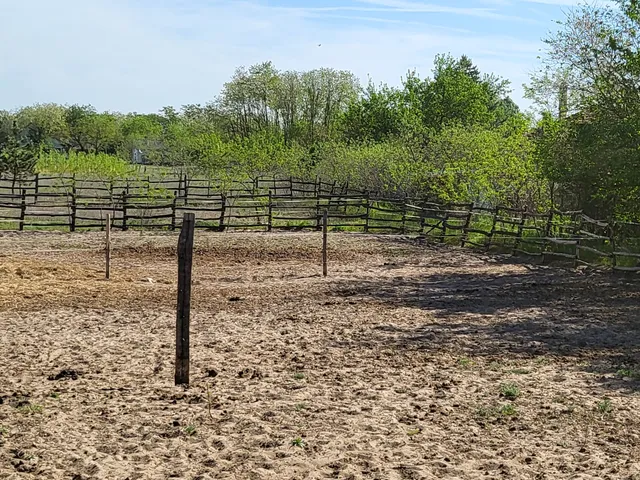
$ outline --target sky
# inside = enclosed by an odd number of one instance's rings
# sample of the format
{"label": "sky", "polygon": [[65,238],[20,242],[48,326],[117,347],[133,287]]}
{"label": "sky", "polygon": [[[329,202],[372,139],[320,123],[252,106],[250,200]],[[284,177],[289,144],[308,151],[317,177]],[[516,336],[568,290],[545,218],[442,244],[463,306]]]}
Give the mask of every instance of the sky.
{"label": "sky", "polygon": [[537,65],[537,57],[544,46],[541,40],[578,0],[118,0],[0,0],[0,109],[12,109],[33,103],[92,104],[99,110],[151,113],[166,105],[203,104],[213,100],[238,66],[247,66],[269,60],[280,70],[306,70],[323,67],[353,71],[365,85],[368,79],[397,86],[407,71],[415,69],[423,77],[430,74],[435,54],[469,55],[483,72],[492,72],[512,81],[513,99],[525,109],[528,105],[521,88]]}

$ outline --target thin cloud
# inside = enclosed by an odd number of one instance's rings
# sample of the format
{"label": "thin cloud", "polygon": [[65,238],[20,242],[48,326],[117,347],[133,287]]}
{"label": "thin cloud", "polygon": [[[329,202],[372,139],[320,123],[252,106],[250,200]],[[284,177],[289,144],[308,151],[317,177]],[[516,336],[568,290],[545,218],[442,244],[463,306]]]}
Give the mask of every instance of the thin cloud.
{"label": "thin cloud", "polygon": [[[434,25],[433,17],[414,16],[387,16],[390,7],[351,3],[352,10],[274,7],[258,1],[221,0],[214,2],[180,2],[173,0],[126,2],[122,0],[60,0],[23,0],[19,2],[0,2],[0,18],[11,18],[0,31],[0,110],[38,102],[91,103],[101,110],[153,112],[164,106],[206,102],[214,98],[238,66],[270,60],[280,69],[304,70],[323,67],[351,70],[365,83],[369,75],[374,81],[397,85],[409,69],[416,69],[424,76],[430,74],[434,56],[439,53],[467,54],[484,70],[511,79],[515,89],[514,98],[524,105],[518,85],[524,82],[540,45],[534,40],[489,34],[479,29],[475,31],[455,28],[455,21]],[[484,15],[493,11],[444,7],[437,10],[442,14]],[[386,15],[364,14],[361,8],[382,9]]]}

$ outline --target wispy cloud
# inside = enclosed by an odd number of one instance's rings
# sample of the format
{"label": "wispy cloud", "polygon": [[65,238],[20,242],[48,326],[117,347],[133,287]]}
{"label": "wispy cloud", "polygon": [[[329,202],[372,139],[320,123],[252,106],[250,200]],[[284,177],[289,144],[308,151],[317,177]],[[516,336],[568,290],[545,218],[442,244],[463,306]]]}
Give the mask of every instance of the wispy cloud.
{"label": "wispy cloud", "polygon": [[[306,7],[288,7],[277,0],[218,0],[214,2],[199,0],[91,0],[23,0],[19,2],[0,2],[0,18],[6,19],[0,32],[0,109],[38,102],[92,103],[100,109],[156,111],[162,106],[205,102],[217,95],[236,67],[271,59],[280,69],[310,69],[324,66],[351,70],[365,82],[369,74],[375,81],[396,84],[409,69],[416,69],[424,75],[430,72],[436,53],[466,54],[472,57],[483,71],[491,71],[511,79],[515,88],[515,99],[523,101],[519,85],[526,80],[526,72],[532,69],[539,46],[536,26],[523,24],[535,34],[521,35],[522,28],[511,34],[496,35],[494,31],[505,31],[512,23],[504,20],[511,17],[500,7],[468,7],[405,0],[363,0],[346,2],[340,7],[331,6],[327,0],[310,0]],[[487,19],[479,23],[475,18]]]}

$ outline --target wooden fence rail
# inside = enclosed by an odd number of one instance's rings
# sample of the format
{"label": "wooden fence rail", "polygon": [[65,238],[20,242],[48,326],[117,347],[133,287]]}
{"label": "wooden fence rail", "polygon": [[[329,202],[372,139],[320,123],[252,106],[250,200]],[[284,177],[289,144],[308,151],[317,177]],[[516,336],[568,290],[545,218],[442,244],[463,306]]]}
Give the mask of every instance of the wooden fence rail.
{"label": "wooden fence rail", "polygon": [[219,231],[238,229],[271,231],[276,230],[321,230],[323,213],[327,210],[327,229],[369,233],[396,233],[418,235],[441,242],[510,252],[548,260],[570,261],[577,265],[607,266],[620,271],[640,272],[640,224],[604,221],[590,218],[578,211],[529,212],[502,206],[490,207],[471,204],[439,204],[416,198],[394,199],[352,189],[347,186],[322,180],[308,181],[289,178],[260,178],[249,182],[231,182],[225,194],[217,181],[192,179],[182,176],[178,179],[122,181],[107,183],[89,179],[41,176],[16,183],[0,179],[0,229],[66,229],[73,231],[104,228],[108,213],[114,229],[180,229],[184,213],[197,213],[195,228]]}

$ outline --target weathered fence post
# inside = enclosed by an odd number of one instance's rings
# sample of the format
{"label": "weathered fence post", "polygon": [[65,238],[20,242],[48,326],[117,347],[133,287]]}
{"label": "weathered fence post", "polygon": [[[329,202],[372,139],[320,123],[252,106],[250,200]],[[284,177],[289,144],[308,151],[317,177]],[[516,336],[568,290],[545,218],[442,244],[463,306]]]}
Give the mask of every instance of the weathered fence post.
{"label": "weathered fence post", "polygon": [[364,233],[369,233],[370,212],[371,208],[370,193],[369,195],[368,191],[365,197],[366,205],[366,213],[365,220]]}
{"label": "weathered fence post", "polygon": [[499,216],[500,207],[496,206],[493,213],[492,222],[492,226],[488,236],[487,237],[485,245],[485,248],[488,249],[492,246],[493,238],[496,229],[498,216]]}
{"label": "weathered fence post", "polygon": [[468,240],[469,233],[468,231],[471,223],[473,212],[474,207],[474,203],[469,204],[469,209],[468,214],[463,227],[463,233],[461,239],[461,247],[465,247],[466,244]]}
{"label": "weathered fence post", "polygon": [[128,198],[127,192],[123,189],[122,196],[122,207],[123,213],[122,224],[122,228],[123,232],[128,230],[127,221],[127,196]]}
{"label": "weathered fence post", "polygon": [[221,214],[219,222],[219,231],[221,232],[225,230],[225,224],[226,204],[226,197],[223,193],[221,196],[222,207],[221,205]]}
{"label": "weathered fence post", "polygon": [[170,227],[172,231],[175,231],[176,227],[176,218],[177,202],[178,192],[174,190],[174,194],[172,204],[172,208],[171,227]]}
{"label": "weathered fence post", "polygon": [[323,213],[323,222],[322,226],[323,242],[322,252],[323,268],[323,276],[326,277],[328,273],[327,262],[327,236],[328,228],[328,210],[325,209]]}
{"label": "weathered fence post", "polygon": [[187,173],[186,175],[185,173],[184,182],[184,205],[187,205],[188,203],[189,181],[188,183]]}
{"label": "weathered fence post", "polygon": [[107,212],[106,217],[105,234],[106,234],[105,257],[105,277],[107,280],[110,279],[110,272],[111,250],[111,214]]}
{"label": "weathered fence post", "polygon": [[36,173],[35,176],[34,183],[35,187],[34,198],[34,204],[37,204],[38,200],[39,188],[39,173]]}
{"label": "weathered fence post", "polygon": [[72,185],[71,198],[71,208],[70,227],[70,231],[75,233],[76,227],[77,208],[76,195],[76,188],[75,183]]}
{"label": "weathered fence post", "polygon": [[522,242],[524,230],[525,225],[527,216],[527,209],[526,205],[524,209],[521,213],[521,220],[518,226],[517,236],[514,243],[514,247],[512,252],[512,256],[517,254]]}
{"label": "weathered fence post", "polygon": [[190,354],[189,343],[191,284],[195,215],[191,213],[184,213],[182,227],[178,244],[178,288],[176,332],[175,385],[189,385],[189,366]]}
{"label": "weathered fence post", "polygon": [[406,226],[407,206],[407,196],[405,193],[402,203],[402,234],[405,235],[406,233]]}
{"label": "weathered fence post", "polygon": [[272,196],[272,192],[273,191],[269,190],[268,197],[268,222],[267,231],[270,232],[272,231],[273,219],[273,209]]}
{"label": "weathered fence post", "polygon": [[24,230],[24,226],[26,214],[26,189],[22,189],[21,194],[21,208],[20,213],[19,230],[22,231]]}

